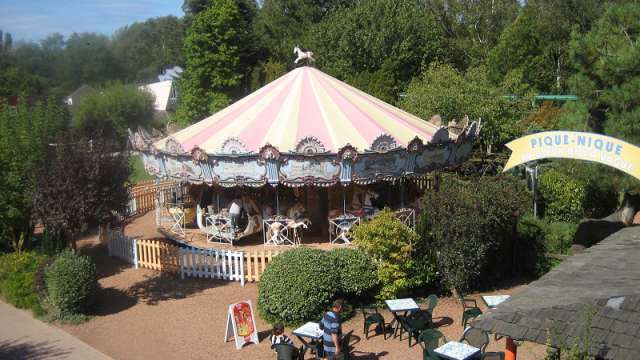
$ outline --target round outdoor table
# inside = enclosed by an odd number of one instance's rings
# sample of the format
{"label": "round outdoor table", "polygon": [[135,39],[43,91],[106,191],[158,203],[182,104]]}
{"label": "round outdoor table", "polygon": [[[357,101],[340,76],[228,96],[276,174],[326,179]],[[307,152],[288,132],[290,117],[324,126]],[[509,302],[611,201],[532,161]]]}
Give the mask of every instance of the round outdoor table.
{"label": "round outdoor table", "polygon": [[[319,328],[319,323],[313,322],[307,322],[307,323],[293,331],[292,334],[296,336],[301,342],[305,348],[315,349],[315,359],[320,359],[322,355],[322,341],[323,331]],[[310,339],[308,343],[305,339],[306,338]]]}

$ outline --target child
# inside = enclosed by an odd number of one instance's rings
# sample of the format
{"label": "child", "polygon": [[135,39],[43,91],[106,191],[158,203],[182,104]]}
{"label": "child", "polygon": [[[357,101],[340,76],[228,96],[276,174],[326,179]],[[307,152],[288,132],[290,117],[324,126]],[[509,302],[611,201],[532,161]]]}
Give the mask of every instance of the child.
{"label": "child", "polygon": [[272,349],[275,345],[280,344],[286,344],[293,345],[292,341],[288,336],[284,334],[284,326],[281,324],[276,324],[273,329],[271,339]]}

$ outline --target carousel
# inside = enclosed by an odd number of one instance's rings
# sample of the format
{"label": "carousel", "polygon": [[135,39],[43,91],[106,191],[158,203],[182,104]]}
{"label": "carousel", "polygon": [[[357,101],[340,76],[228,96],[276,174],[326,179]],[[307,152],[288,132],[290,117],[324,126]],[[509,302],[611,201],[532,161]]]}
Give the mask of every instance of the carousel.
{"label": "carousel", "polygon": [[350,244],[352,226],[373,217],[383,208],[390,208],[409,226],[414,226],[416,205],[421,190],[414,180],[433,171],[458,165],[469,156],[480,128],[478,123],[467,120],[442,125],[438,116],[426,121],[375,98],[310,66],[301,66],[224,109],[168,137],[155,141],[142,129],[130,134],[131,147],[141,154],[147,172],[159,179],[171,179],[186,185],[191,201],[180,203],[173,201],[158,201],[158,213],[169,220],[168,230],[179,237],[184,237],[188,223],[210,243],[240,245],[249,237],[258,238],[262,245],[300,245],[304,235],[323,239],[329,243]]}

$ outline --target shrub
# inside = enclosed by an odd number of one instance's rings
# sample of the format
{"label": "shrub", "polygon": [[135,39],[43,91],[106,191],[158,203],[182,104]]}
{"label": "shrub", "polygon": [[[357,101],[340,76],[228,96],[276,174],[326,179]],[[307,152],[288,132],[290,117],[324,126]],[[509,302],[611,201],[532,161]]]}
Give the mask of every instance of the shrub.
{"label": "shrub", "polygon": [[46,268],[45,275],[48,297],[48,302],[51,307],[52,317],[59,319],[66,319],[78,314],[84,314],[94,303],[98,287],[96,269],[95,265],[89,257],[75,252],[66,251],[59,254],[50,266]]}
{"label": "shrub", "polygon": [[331,257],[324,251],[318,249],[298,248],[280,254],[269,263],[260,279],[258,301],[258,309],[262,318],[271,323],[282,322],[286,324],[298,324],[308,320],[317,320],[328,307],[339,289],[336,285],[340,279]]}
{"label": "shrub", "polygon": [[338,248],[330,251],[329,255],[334,263],[334,267],[338,273],[339,292],[346,297],[359,296],[375,288],[378,284],[378,278],[376,274],[376,267],[370,257],[360,250],[348,248]]}
{"label": "shrub", "polygon": [[16,252],[12,253],[0,255],[0,293],[5,300],[10,303],[19,308],[27,308],[32,310],[35,315],[41,315],[43,312],[39,296],[35,288],[36,273],[39,267],[46,262],[47,256],[33,252]]}
{"label": "shrub", "polygon": [[446,176],[443,180],[438,191],[427,192],[421,201],[423,210],[419,219],[419,232],[436,261],[443,285],[448,288],[464,291],[482,284],[491,284],[506,272],[512,269],[512,262],[503,260],[512,258],[517,218],[525,213],[531,204],[531,195],[521,181],[509,176],[472,178],[463,179],[455,176]]}
{"label": "shrub", "polygon": [[416,233],[397,219],[391,210],[385,209],[373,219],[358,226],[353,230],[354,244],[372,258],[377,266],[377,275],[382,287],[377,297],[380,300],[395,298],[401,296],[407,292],[412,284],[410,277],[413,263],[412,254],[413,246],[419,239]]}
{"label": "shrub", "polygon": [[539,184],[541,194],[545,202],[545,217],[549,218],[551,221],[576,222],[583,217],[586,198],[586,188],[583,183],[555,169],[550,169],[543,172],[540,176]]}

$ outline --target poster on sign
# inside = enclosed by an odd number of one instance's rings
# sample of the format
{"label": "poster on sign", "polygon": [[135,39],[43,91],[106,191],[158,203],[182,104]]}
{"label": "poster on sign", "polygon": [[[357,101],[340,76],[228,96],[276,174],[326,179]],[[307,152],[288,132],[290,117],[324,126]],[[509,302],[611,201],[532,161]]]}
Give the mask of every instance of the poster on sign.
{"label": "poster on sign", "polygon": [[248,300],[229,305],[228,312],[225,336],[225,342],[227,342],[232,333],[235,339],[236,349],[241,349],[245,344],[250,343],[259,344],[258,333],[255,324],[255,320],[251,300]]}

